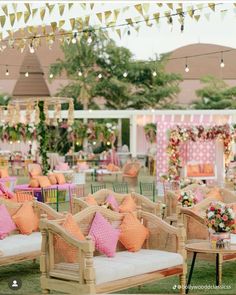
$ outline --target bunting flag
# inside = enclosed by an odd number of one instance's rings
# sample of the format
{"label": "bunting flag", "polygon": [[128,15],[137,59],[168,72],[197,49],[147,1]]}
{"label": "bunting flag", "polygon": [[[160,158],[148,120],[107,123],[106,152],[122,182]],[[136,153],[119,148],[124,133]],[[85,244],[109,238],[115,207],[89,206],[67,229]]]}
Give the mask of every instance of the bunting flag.
{"label": "bunting flag", "polygon": [[209,22],[210,18],[210,13],[205,13],[207,14],[204,14],[205,17]]}
{"label": "bunting flag", "polygon": [[198,22],[200,18],[200,15],[194,15],[194,19]]}
{"label": "bunting flag", "polygon": [[26,3],[24,4],[26,8],[29,13],[31,12],[30,4],[28,3]]}
{"label": "bunting flag", "polygon": [[173,3],[167,3],[167,5],[172,11],[173,9]]}
{"label": "bunting flag", "polygon": [[6,21],[6,17],[7,16],[4,15],[0,16],[0,22],[2,29],[4,26]]}
{"label": "bunting flag", "polygon": [[151,27],[153,24],[148,21],[150,21],[150,17],[144,17],[145,22],[147,26]]}
{"label": "bunting flag", "polygon": [[90,15],[89,15],[85,17],[84,22],[85,26],[88,27],[89,27]]}
{"label": "bunting flag", "polygon": [[194,12],[194,8],[192,6],[187,8],[187,12],[191,18],[193,18]]}
{"label": "bunting flag", "polygon": [[71,29],[74,30],[75,28],[75,18],[71,18],[70,21]]}
{"label": "bunting flag", "polygon": [[103,14],[101,13],[96,13],[96,15],[101,24],[102,24]]}
{"label": "bunting flag", "polygon": [[115,9],[114,12],[114,21],[116,22],[120,13],[120,10],[119,9]]}
{"label": "bunting flag", "polygon": [[86,8],[86,3],[80,3],[80,5],[83,9],[84,11]]}
{"label": "bunting flag", "polygon": [[74,3],[68,3],[68,5],[69,11],[71,9]]}
{"label": "bunting flag", "polygon": [[44,7],[41,7],[40,10],[40,17],[43,22],[45,16],[46,10]]}
{"label": "bunting flag", "polygon": [[76,22],[78,27],[78,31],[82,31],[83,29],[83,19],[80,17],[76,19]]}
{"label": "bunting flag", "polygon": [[153,17],[158,25],[160,18],[160,13],[158,12],[159,13],[155,13],[154,12]]}
{"label": "bunting flag", "polygon": [[22,12],[18,12],[16,13],[17,21],[19,21],[20,20],[23,14]]}
{"label": "bunting flag", "polygon": [[59,6],[59,10],[60,16],[62,16],[64,12],[65,8],[65,4],[60,4]]}
{"label": "bunting flag", "polygon": [[65,20],[60,20],[58,24],[58,29],[60,30],[64,25],[65,24]]}
{"label": "bunting flag", "polygon": [[121,30],[120,29],[116,29],[116,33],[117,33],[120,39],[121,39]]}
{"label": "bunting flag", "polygon": [[36,8],[32,9],[32,17],[36,16],[34,15],[39,11],[37,10],[39,9]]}
{"label": "bunting flag", "polygon": [[94,4],[95,3],[90,3],[90,9],[93,10]]}
{"label": "bunting flag", "polygon": [[15,13],[17,12],[17,3],[12,3],[12,6]]}
{"label": "bunting flag", "polygon": [[177,8],[176,11],[180,16],[183,12],[183,8]]}
{"label": "bunting flag", "polygon": [[126,19],[127,24],[130,24],[128,25],[133,26],[133,22],[131,18],[127,18],[129,19]]}
{"label": "bunting flag", "polygon": [[10,22],[11,26],[13,27],[13,26],[15,22],[15,13],[11,13],[13,14],[9,14]]}
{"label": "bunting flag", "polygon": [[201,4],[197,4],[196,6],[198,10],[198,11],[202,11],[203,7],[204,7],[202,3]]}
{"label": "bunting flag", "polygon": [[150,3],[143,3],[142,6],[143,10],[145,13],[146,15],[149,11],[150,5]]}
{"label": "bunting flag", "polygon": [[144,16],[143,11],[142,5],[141,4],[137,4],[134,6],[137,11],[143,16]]}
{"label": "bunting flag", "polygon": [[112,11],[105,11],[104,16],[105,14],[105,22],[106,24],[109,18],[112,14]]}
{"label": "bunting flag", "polygon": [[27,23],[30,17],[31,13],[29,11],[25,11],[24,14],[24,19],[25,25]]}
{"label": "bunting flag", "polygon": [[215,11],[215,3],[210,3],[208,5],[210,9],[211,7],[212,11]]}
{"label": "bunting flag", "polygon": [[1,6],[1,7],[5,15],[8,16],[8,6],[6,5],[5,5]]}
{"label": "bunting flag", "polygon": [[53,8],[54,10],[55,4],[50,4],[52,5],[47,5],[49,11],[49,15],[50,13],[51,15]]}
{"label": "bunting flag", "polygon": [[51,22],[51,27],[54,34],[57,28],[57,22]]}

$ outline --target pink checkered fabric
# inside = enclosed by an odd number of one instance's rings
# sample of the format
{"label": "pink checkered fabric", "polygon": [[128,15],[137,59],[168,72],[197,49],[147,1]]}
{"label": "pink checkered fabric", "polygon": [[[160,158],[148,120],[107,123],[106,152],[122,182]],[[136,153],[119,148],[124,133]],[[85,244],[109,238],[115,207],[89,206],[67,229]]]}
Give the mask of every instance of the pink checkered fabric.
{"label": "pink checkered fabric", "polygon": [[99,213],[97,212],[93,220],[89,233],[95,243],[95,248],[100,252],[104,254],[109,257],[113,257],[115,256],[116,248],[119,237],[120,232],[119,229],[114,229],[110,223]]}
{"label": "pink checkered fabric", "polygon": [[1,193],[5,196],[5,198],[11,199],[14,198],[14,194],[2,183],[0,181],[0,189]]}
{"label": "pink checkered fabric", "polygon": [[15,223],[13,222],[11,217],[4,204],[0,205],[0,239],[4,239],[10,232],[16,229]]}
{"label": "pink checkered fabric", "polygon": [[109,195],[106,200],[106,203],[110,204],[114,211],[119,212],[119,205],[117,201],[113,195]]}

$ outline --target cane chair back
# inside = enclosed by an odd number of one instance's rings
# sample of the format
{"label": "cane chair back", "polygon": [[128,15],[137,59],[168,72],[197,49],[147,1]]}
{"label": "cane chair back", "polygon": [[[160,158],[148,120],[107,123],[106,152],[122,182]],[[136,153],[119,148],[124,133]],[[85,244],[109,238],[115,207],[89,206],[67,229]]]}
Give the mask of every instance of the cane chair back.
{"label": "cane chair back", "polygon": [[144,182],[140,182],[139,185],[140,190],[140,194],[145,196],[147,197],[151,197],[154,203],[156,200],[156,186],[154,182],[150,182],[148,183]]}
{"label": "cane chair back", "polygon": [[92,194],[102,189],[106,189],[106,184],[104,183],[100,184],[91,184],[91,192]]}
{"label": "cane chair back", "polygon": [[58,188],[42,188],[42,190],[41,190],[43,202],[50,205],[56,205],[56,210],[59,211],[59,195]]}
{"label": "cane chair back", "polygon": [[116,182],[112,184],[113,186],[113,191],[117,193],[128,193],[128,183],[126,182]]}

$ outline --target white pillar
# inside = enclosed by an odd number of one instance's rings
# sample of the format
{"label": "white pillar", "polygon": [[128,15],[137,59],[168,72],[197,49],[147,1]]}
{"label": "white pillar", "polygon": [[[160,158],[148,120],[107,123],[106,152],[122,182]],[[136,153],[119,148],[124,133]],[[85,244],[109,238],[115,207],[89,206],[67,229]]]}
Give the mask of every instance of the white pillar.
{"label": "white pillar", "polygon": [[137,128],[136,115],[133,114],[130,118],[130,150],[132,158],[135,158],[137,155]]}

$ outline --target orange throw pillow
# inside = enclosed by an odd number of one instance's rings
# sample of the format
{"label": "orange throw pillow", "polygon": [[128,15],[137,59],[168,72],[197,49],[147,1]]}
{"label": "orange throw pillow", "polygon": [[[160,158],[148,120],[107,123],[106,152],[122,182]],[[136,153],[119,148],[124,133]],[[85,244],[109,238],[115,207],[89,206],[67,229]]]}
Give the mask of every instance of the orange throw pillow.
{"label": "orange throw pillow", "polygon": [[37,179],[39,182],[41,188],[45,188],[51,186],[51,184],[47,176],[38,176]]}
{"label": "orange throw pillow", "polygon": [[33,209],[32,202],[25,202],[20,208],[15,215],[12,216],[12,218],[15,223],[19,229],[22,234],[30,234],[34,231],[36,231],[38,230],[39,222],[38,216],[36,214]]}
{"label": "orange throw pillow", "polygon": [[212,197],[217,201],[223,201],[223,199],[220,193],[220,192],[219,188],[215,187],[216,188],[213,188],[209,191],[211,192],[208,192],[206,196],[208,199],[208,197]]}
{"label": "orange throw pillow", "polygon": [[196,165],[187,165],[187,176],[199,176],[200,172],[200,168],[198,164],[194,164]]}
{"label": "orange throw pillow", "polygon": [[92,195],[88,195],[85,199],[86,202],[90,205],[98,205],[97,201],[95,199]]}
{"label": "orange throw pillow", "polygon": [[39,188],[40,187],[39,180],[36,178],[31,178],[29,183],[29,187],[35,188]]}
{"label": "orange throw pillow", "polygon": [[8,170],[8,168],[3,168],[1,169],[0,170],[0,177],[3,178],[9,177]]}
{"label": "orange throw pillow", "polygon": [[132,212],[136,210],[136,204],[134,200],[131,196],[126,196],[122,203],[119,207],[119,211],[122,213],[128,212]]}
{"label": "orange throw pillow", "polygon": [[203,173],[207,175],[212,176],[214,175],[214,169],[213,165],[208,163],[209,164],[204,164],[203,167]]}
{"label": "orange throw pillow", "polygon": [[[55,247],[58,252],[64,256],[65,262],[71,263],[75,263],[77,261],[78,257],[78,249],[75,247],[65,242],[61,237],[57,236],[56,235]],[[63,228],[75,238],[81,241],[86,239],[85,238],[74,218],[72,214],[68,213],[65,220],[62,225]]]}
{"label": "orange throw pillow", "polygon": [[41,172],[41,168],[40,165],[36,164],[32,167],[32,169],[29,173],[31,177],[33,177],[40,176],[42,171]]}
{"label": "orange throw pillow", "polygon": [[140,222],[132,213],[128,213],[124,218],[120,226],[120,231],[121,231],[120,235],[119,240],[124,246],[127,250],[131,252],[135,252],[139,251],[142,247],[146,239],[148,238],[149,234],[149,230],[143,225]]}
{"label": "orange throw pillow", "polygon": [[50,180],[51,185],[56,185],[57,183],[57,179],[55,175],[56,174],[49,174],[48,176],[49,182]]}
{"label": "orange throw pillow", "polygon": [[64,175],[60,173],[56,173],[54,174],[56,178],[58,184],[65,184],[66,182]]}

